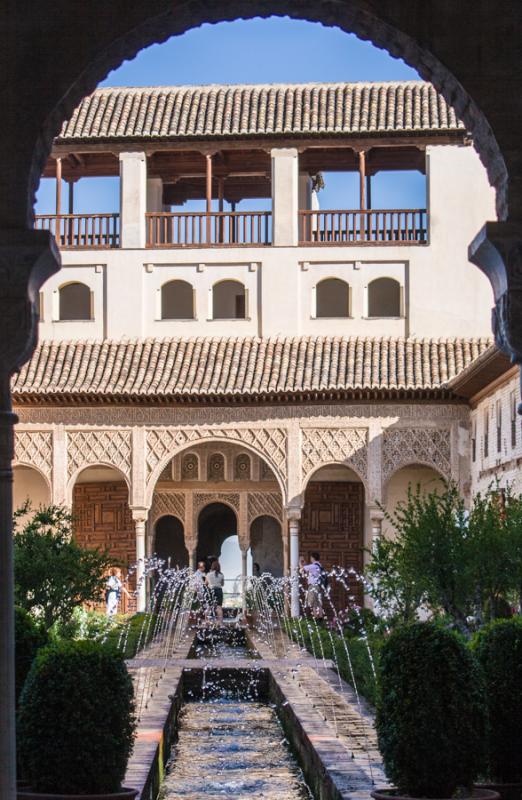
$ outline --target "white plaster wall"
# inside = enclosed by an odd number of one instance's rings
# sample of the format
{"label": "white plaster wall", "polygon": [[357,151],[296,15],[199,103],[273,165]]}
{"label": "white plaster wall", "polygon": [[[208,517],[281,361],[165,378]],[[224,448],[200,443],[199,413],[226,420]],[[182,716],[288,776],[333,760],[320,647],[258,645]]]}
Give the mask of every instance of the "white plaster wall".
{"label": "white plaster wall", "polygon": [[[467,247],[486,219],[494,219],[494,196],[474,148],[462,146],[429,146],[428,151],[430,225],[430,244],[423,246],[282,246],[226,248],[132,249],[61,252],[68,275],[89,263],[103,265],[103,271],[95,278],[95,323],[48,325],[52,288],[64,280],[64,270],[44,286],[44,321],[41,328],[43,338],[115,338],[152,336],[333,335],[442,337],[490,335],[491,288],[485,276],[467,260]],[[353,287],[351,320],[313,319],[311,290],[320,273],[346,279]],[[156,296],[158,284],[178,275],[192,282],[196,291],[197,321],[157,321]],[[398,277],[404,290],[404,319],[365,320],[364,288],[373,277]],[[209,321],[208,284],[226,278],[243,280],[248,289],[248,320]],[[105,287],[107,328],[101,326]],[[148,273],[146,264],[154,265]]]}
{"label": "white plaster wall", "polygon": [[[511,377],[483,396],[471,412],[470,448],[472,438],[476,439],[475,460],[471,459],[471,494],[487,491],[488,487],[498,482],[500,487],[511,486],[514,492],[522,494],[522,417],[517,415],[515,419],[515,441],[512,445],[511,432],[511,424],[513,409],[521,401],[519,378],[517,368]],[[501,425],[501,448],[498,452],[496,427],[497,409],[497,401],[500,401]],[[484,433],[486,412],[489,420],[489,445],[487,458],[484,452]]]}

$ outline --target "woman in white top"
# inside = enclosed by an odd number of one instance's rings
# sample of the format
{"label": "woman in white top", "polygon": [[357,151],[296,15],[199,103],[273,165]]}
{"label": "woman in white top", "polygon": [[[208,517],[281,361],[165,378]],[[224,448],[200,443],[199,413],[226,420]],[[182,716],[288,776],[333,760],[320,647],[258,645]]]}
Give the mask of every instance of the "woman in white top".
{"label": "woman in white top", "polygon": [[211,564],[210,569],[206,576],[206,582],[210,590],[215,607],[217,619],[221,625],[223,619],[223,596],[224,576],[221,570],[218,559],[214,559]]}

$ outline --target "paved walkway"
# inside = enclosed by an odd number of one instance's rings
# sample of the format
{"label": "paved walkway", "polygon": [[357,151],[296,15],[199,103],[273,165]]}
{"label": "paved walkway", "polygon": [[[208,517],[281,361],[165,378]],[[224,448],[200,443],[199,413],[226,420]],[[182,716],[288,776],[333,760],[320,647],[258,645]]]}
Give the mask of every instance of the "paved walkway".
{"label": "paved walkway", "polygon": [[[242,661],[233,658],[200,660],[187,658],[193,637],[189,636],[179,643],[167,659],[158,657],[155,651],[143,651],[138,658],[128,662],[138,692],[148,699],[140,702],[140,720],[138,736],[126,777],[126,785],[141,789],[140,800],[155,798],[154,792],[163,775],[164,752],[170,746],[165,733],[167,718],[176,714],[182,702],[180,681],[184,670],[214,669],[265,670],[271,674],[281,718],[300,732],[294,743],[302,764],[309,762],[308,782],[320,781],[314,790],[323,797],[359,800],[368,800],[374,786],[386,786],[386,781],[377,745],[372,708],[361,698],[357,698],[353,688],[339,678],[331,663],[318,661],[284,637],[272,648],[254,633],[249,632],[250,640],[262,658]],[[313,750],[303,744],[301,754],[299,741],[313,744]],[[152,780],[150,766],[154,761],[155,765]]]}

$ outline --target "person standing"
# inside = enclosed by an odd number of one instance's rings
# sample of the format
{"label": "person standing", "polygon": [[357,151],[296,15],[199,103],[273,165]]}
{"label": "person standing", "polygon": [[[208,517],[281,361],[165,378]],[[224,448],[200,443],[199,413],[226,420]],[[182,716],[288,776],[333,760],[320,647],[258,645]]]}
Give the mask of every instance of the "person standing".
{"label": "person standing", "polygon": [[121,571],[116,567],[112,567],[106,584],[105,601],[106,599],[106,613],[109,618],[117,615],[119,602],[122,593],[125,593],[127,597],[130,597],[129,593],[121,580]]}
{"label": "person standing", "polygon": [[300,557],[300,573],[305,576],[307,583],[307,588],[305,598],[305,606],[316,619],[321,619],[324,617],[323,600],[323,578],[324,570],[320,562],[320,554],[316,551],[310,552],[310,563],[306,564],[304,557]]}
{"label": "person standing", "polygon": [[223,596],[224,576],[221,571],[220,562],[215,558],[210,565],[210,569],[206,576],[206,583],[210,590],[218,623],[222,625],[223,619]]}

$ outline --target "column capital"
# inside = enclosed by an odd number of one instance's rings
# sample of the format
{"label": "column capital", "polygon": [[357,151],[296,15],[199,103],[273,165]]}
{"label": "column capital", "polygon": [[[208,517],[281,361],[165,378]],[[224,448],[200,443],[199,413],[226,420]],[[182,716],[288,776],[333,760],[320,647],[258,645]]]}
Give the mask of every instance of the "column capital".
{"label": "column capital", "polygon": [[370,521],[381,522],[385,517],[385,512],[381,508],[377,507],[370,507],[369,510]]}
{"label": "column capital", "polygon": [[302,507],[286,507],[285,511],[288,522],[298,522],[301,520],[302,512]]}
{"label": "column capital", "polygon": [[495,304],[492,313],[492,324],[497,346],[509,356],[513,363],[522,363],[522,222],[487,222],[479,232],[469,246],[468,251],[469,260],[481,269],[488,278],[493,288]]}
{"label": "column capital", "polygon": [[141,523],[145,524],[147,522],[149,510],[148,508],[142,507],[131,506],[130,508],[132,516],[133,521],[138,524]]}
{"label": "column capital", "polygon": [[39,289],[48,278],[60,269],[61,261],[56,241],[49,231],[19,230],[1,230],[0,235],[0,373],[8,377],[19,369],[31,356],[36,346],[38,333]]}

